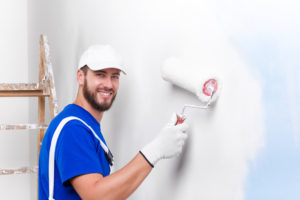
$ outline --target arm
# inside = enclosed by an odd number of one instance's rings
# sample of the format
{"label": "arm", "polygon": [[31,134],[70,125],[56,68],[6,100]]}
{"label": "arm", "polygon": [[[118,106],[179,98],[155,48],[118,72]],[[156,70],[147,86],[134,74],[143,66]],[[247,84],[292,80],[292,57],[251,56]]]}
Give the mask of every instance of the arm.
{"label": "arm", "polygon": [[123,168],[108,176],[104,178],[101,174],[86,174],[75,177],[70,180],[72,185],[75,189],[82,199],[99,199],[111,200],[116,199],[126,199],[130,195],[131,195],[147,176],[151,172],[152,168],[149,164],[139,152],[136,157]]}
{"label": "arm", "polygon": [[123,168],[108,176],[104,177],[100,174],[95,173],[91,174],[86,174],[74,177],[70,181],[73,186],[82,199],[91,200],[96,199],[115,200],[125,199],[130,196],[143,181],[151,171],[153,166],[160,160],[173,157],[180,154],[186,138],[187,138],[186,131],[189,127],[185,123],[175,126],[177,119],[176,115],[173,115],[171,122],[164,127],[158,136],[150,143],[143,148],[139,154]]}

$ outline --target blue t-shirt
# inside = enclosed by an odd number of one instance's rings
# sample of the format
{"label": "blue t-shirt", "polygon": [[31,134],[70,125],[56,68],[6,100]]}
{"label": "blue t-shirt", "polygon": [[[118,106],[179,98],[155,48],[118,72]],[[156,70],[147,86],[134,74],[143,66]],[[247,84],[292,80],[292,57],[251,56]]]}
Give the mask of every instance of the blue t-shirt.
{"label": "blue t-shirt", "polygon": [[[70,120],[62,129],[57,141],[55,153],[54,180],[54,199],[58,200],[81,199],[70,183],[69,180],[74,177],[79,175],[91,173],[101,173],[104,177],[110,175],[110,168],[109,163],[105,156],[105,152],[101,146],[99,140],[96,138],[88,127],[78,120]],[[49,193],[48,162],[49,164],[49,151],[53,134],[60,122],[65,118],[70,116],[74,116],[79,118],[86,122],[94,131],[102,141],[106,144],[100,129],[100,125],[90,113],[81,107],[75,104],[70,104],[65,107],[63,111],[56,116],[51,122],[47,130],[41,146],[39,161],[39,200],[47,200]]]}

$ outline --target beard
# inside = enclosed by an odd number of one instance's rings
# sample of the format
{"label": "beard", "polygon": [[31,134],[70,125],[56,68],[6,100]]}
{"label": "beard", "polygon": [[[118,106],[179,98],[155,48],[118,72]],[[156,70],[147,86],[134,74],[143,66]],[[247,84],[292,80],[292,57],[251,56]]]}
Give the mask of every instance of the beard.
{"label": "beard", "polygon": [[[85,98],[92,107],[97,110],[103,112],[109,110],[113,103],[115,99],[116,95],[115,94],[110,102],[107,102],[99,103],[96,96],[97,91],[93,92],[89,90],[87,82],[87,79],[85,79],[84,82],[83,90],[83,94]],[[114,90],[110,89],[106,89],[104,88],[105,91],[109,91],[111,92]]]}

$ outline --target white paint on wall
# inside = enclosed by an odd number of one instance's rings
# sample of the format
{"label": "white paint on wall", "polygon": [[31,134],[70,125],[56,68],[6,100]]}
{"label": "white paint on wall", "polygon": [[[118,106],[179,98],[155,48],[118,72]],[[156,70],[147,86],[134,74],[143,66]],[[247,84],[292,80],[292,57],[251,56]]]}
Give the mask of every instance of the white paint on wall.
{"label": "white paint on wall", "polygon": [[[192,94],[162,80],[160,74],[160,67],[164,60],[170,56],[179,57],[187,64],[183,68],[197,74],[201,77],[201,72],[213,69],[219,73],[222,78],[223,89],[218,101],[213,110],[209,111],[188,110],[188,121],[191,126],[191,133],[182,157],[172,160],[160,162],[148,178],[130,199],[225,199],[244,199],[244,182],[246,178],[249,161],[253,161],[263,143],[263,120],[260,83],[253,78],[247,67],[227,40],[226,36],[218,24],[215,1],[190,1],[184,0],[170,1],[141,1],[137,0],[117,1],[64,1],[42,2],[35,0],[30,0],[33,11],[29,18],[42,11],[43,15],[42,19],[35,17],[36,23],[29,26],[31,33],[30,38],[43,32],[49,36],[50,44],[52,43],[52,58],[60,108],[72,101],[76,92],[75,71],[80,52],[92,43],[111,44],[123,57],[128,69],[128,75],[122,77],[119,94],[111,110],[105,114],[102,124],[104,134],[116,158],[116,169],[124,166],[142,147],[156,136],[174,111],[179,113],[184,103],[198,104],[199,100]],[[31,62],[35,56],[29,56]],[[58,30],[57,23],[61,26]]]}
{"label": "white paint on wall", "polygon": [[[218,16],[222,24],[226,34],[233,38],[250,37],[248,38],[264,39],[273,45],[274,51],[278,51],[278,59],[282,62],[277,65],[274,63],[263,67],[268,67],[268,74],[272,74],[276,67],[282,67],[283,74],[286,83],[286,87],[287,97],[288,103],[287,107],[290,113],[292,132],[294,136],[295,143],[300,144],[300,131],[299,122],[300,118],[299,111],[299,107],[296,102],[299,102],[299,90],[295,86],[299,85],[299,81],[296,77],[300,75],[299,69],[295,66],[299,63],[298,53],[300,28],[299,23],[299,14],[300,2],[292,0],[277,0],[273,1],[267,0],[251,0],[253,1],[243,0],[223,1],[218,0],[217,3]],[[267,59],[262,54],[262,59]],[[272,86],[263,86],[267,88]],[[260,63],[265,62],[261,60]]]}
{"label": "white paint on wall", "polygon": [[[188,120],[191,125],[190,139],[183,155],[176,163],[171,163],[166,167],[170,169],[164,172],[165,178],[160,183],[159,194],[163,193],[164,185],[169,185],[172,192],[172,197],[166,195],[165,198],[172,199],[244,199],[244,182],[247,176],[248,167],[249,161],[253,161],[259,148],[263,145],[263,126],[261,94],[261,88],[259,82],[254,80],[244,64],[230,46],[223,46],[222,54],[216,49],[215,54],[203,59],[188,57],[181,58],[181,66],[174,65],[174,70],[182,74],[182,66],[185,66],[184,70],[189,74],[197,74],[199,81],[208,73],[212,71],[218,72],[219,76],[223,83],[223,87],[217,104],[210,110],[194,110],[190,109],[188,113]],[[208,61],[214,57],[218,57],[218,62],[214,63]],[[193,52],[201,51],[196,45]],[[194,84],[195,79],[189,79],[186,76],[186,82],[193,80]]]}

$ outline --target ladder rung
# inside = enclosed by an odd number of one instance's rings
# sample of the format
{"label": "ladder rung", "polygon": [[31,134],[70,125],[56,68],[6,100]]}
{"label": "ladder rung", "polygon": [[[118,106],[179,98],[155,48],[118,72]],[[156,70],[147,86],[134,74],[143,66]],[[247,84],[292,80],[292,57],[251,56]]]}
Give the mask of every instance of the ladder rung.
{"label": "ladder rung", "polygon": [[1,83],[0,86],[0,97],[32,97],[45,96],[49,96],[50,94],[48,90],[46,90],[44,86],[38,83]]}
{"label": "ladder rung", "polygon": [[31,167],[23,167],[16,169],[0,169],[0,175],[6,175],[21,174],[26,174],[37,173],[38,169],[38,166],[33,166]]}
{"label": "ladder rung", "polygon": [[48,127],[48,125],[44,124],[0,124],[0,130],[25,130],[42,129],[47,129]]}

